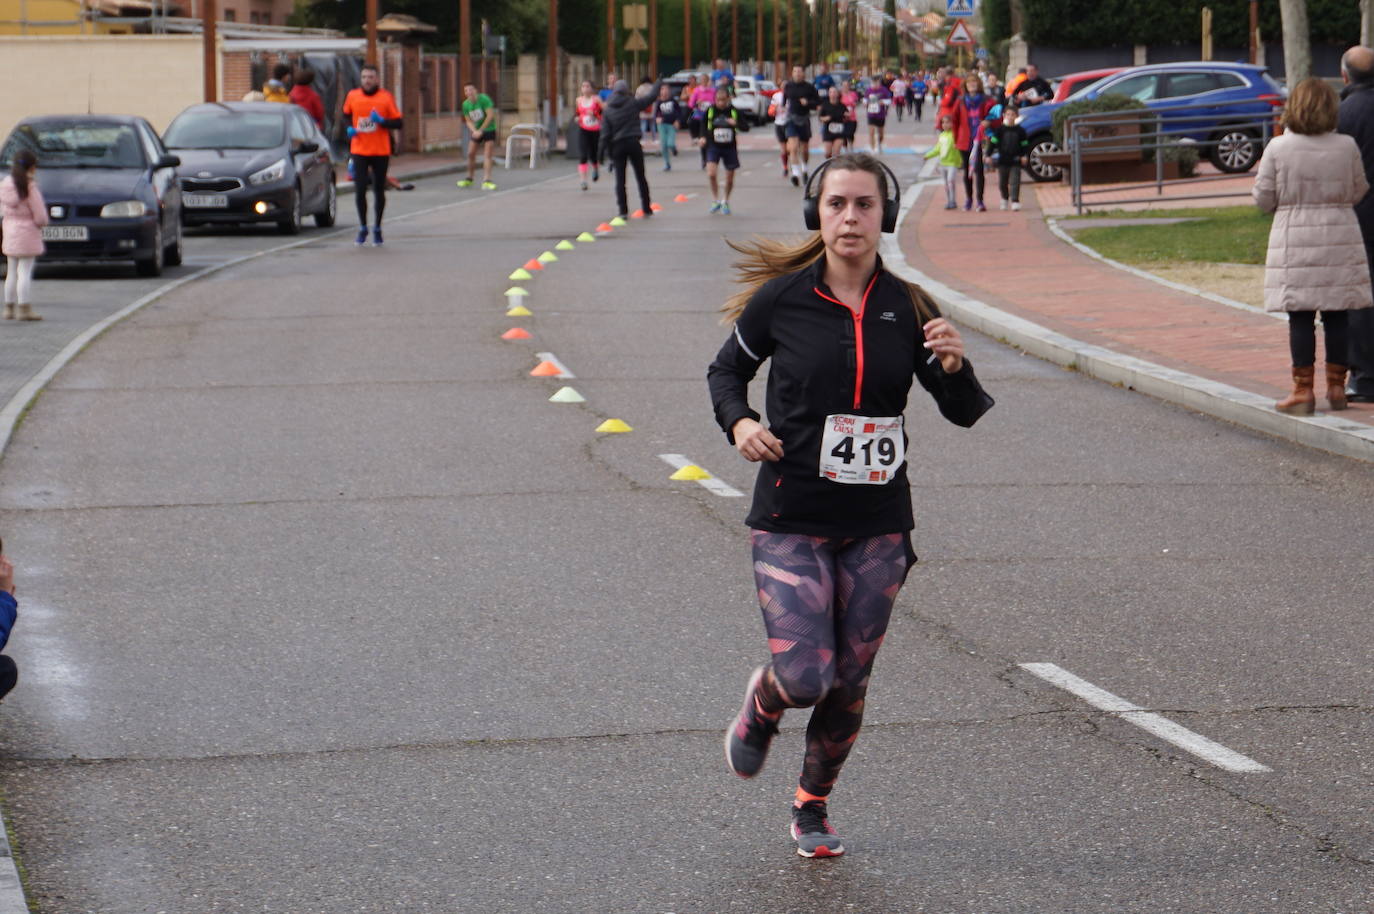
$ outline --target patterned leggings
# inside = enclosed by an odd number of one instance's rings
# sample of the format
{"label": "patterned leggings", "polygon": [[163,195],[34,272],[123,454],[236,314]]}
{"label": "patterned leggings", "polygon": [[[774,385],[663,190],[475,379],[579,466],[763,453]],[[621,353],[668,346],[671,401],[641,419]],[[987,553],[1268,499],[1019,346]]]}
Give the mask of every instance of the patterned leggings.
{"label": "patterned leggings", "polygon": [[911,561],[907,535],[899,533],[867,538],[830,538],[752,531],[754,571],[773,660],[758,689],[758,701],[764,713],[779,714],[788,707],[814,707],[807,730],[806,751],[799,784],[804,791],[817,796],[828,796],[860,730],[871,667],[886,631],[895,598]]}

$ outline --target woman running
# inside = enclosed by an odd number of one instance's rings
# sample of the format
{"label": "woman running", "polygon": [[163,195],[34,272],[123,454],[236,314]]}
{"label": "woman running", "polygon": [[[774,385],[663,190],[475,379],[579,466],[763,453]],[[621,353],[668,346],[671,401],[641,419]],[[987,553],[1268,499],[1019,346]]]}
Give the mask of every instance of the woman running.
{"label": "woman running", "polygon": [[790,117],[787,104],[779,90],[771,97],[769,110],[773,117],[773,121],[775,129],[775,136],[779,144],[782,170],[781,174],[785,181],[789,176],[789,143],[786,134],[786,126]]}
{"label": "woman running", "polygon": [[590,164],[593,182],[599,180],[598,153],[603,105],[591,81],[584,81],[581,86],[581,93],[575,103],[577,121],[580,133],[580,151],[579,170],[582,191],[588,190],[587,175]]}
{"label": "woman running", "polygon": [[870,151],[877,154],[882,154],[887,111],[892,101],[892,92],[875,78],[866,92],[865,103],[866,120],[869,128],[869,141]]}
{"label": "woman running", "polygon": [[838,87],[832,86],[828,89],[827,97],[818,108],[822,143],[826,159],[830,159],[841,153],[844,143],[845,124],[847,108],[840,100],[841,95]]}
{"label": "woman running", "polygon": [[[819,188],[806,201],[808,227],[820,229],[799,246],[766,241],[735,246],[746,285],[723,309],[735,328],[707,371],[716,420],[742,456],[760,466],[749,516],[755,577],[773,661],[753,671],[741,710],[724,737],[727,764],[739,776],[752,777],[760,771],[784,710],[812,706],[798,790],[793,803],[791,833],[802,856],[838,856],[844,843],[828,820],[827,800],[860,728],[869,675],[896,596],[915,557],[909,540],[914,521],[906,469],[903,416],[913,376],[931,393],[946,419],[968,428],[992,405],[965,357],[962,338],[925,293],[886,271],[876,256],[880,234],[895,229],[896,189],[889,186],[890,172],[872,156],[860,154],[829,159],[818,172]],[[766,427],[748,403],[748,384],[769,357]]]}
{"label": "woman running", "polygon": [[857,130],[857,109],[859,102],[859,95],[852,87],[848,79],[841,82],[841,101],[846,107],[844,138],[844,148],[846,152],[853,152],[854,142]]}
{"label": "woman running", "polygon": [[691,95],[689,103],[692,111],[689,129],[691,137],[700,146],[701,167],[704,171],[707,165],[706,154],[706,146],[701,142],[705,137],[705,119],[707,111],[713,103],[715,98],[715,90],[709,85],[709,78],[705,75],[700,75],[697,80],[697,84]]}
{"label": "woman running", "polygon": [[[733,188],[735,173],[740,167],[737,146],[737,138],[740,114],[733,106],[729,90],[722,85],[716,92],[715,100],[706,113],[703,143],[707,156],[708,183],[712,197],[711,214],[731,215],[729,200]],[[718,175],[719,167],[722,163],[726,170],[724,194],[720,195]]]}

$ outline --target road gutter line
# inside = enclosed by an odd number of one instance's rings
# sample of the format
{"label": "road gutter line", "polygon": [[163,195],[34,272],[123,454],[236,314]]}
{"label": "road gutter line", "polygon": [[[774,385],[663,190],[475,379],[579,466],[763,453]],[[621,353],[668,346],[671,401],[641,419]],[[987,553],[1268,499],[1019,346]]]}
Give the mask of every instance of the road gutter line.
{"label": "road gutter line", "polygon": [[[93,325],[72,340],[40,369],[0,410],[0,457],[2,457],[24,412],[59,371],[87,346],[112,326],[157,300],[192,282],[221,271],[256,259],[351,233],[353,228],[335,230],[269,248],[212,265],[161,286]],[[394,216],[391,221],[397,222],[535,187],[567,177],[560,175],[542,181]],[[0,914],[6,914],[1,907]]]}
{"label": "road gutter line", "polygon": [[1188,729],[1156,713],[1147,711],[1074,675],[1052,663],[1021,663],[1021,668],[1047,682],[1073,694],[1095,708],[1110,713],[1195,756],[1218,768],[1239,773],[1256,773],[1272,771],[1268,767]]}

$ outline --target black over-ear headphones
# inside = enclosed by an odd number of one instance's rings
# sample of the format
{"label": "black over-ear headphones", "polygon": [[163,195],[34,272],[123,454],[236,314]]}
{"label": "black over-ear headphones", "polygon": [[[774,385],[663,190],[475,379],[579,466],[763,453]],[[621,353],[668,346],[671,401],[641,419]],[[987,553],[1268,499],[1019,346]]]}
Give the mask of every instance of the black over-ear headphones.
{"label": "black over-ear headphones", "polygon": [[[809,176],[804,190],[803,211],[805,226],[808,230],[816,231],[820,230],[819,197],[812,195],[813,182],[818,192],[821,184],[820,177],[836,160],[832,159],[826,161]],[[876,162],[887,175],[887,195],[884,200],[881,230],[884,233],[895,233],[900,206],[900,190],[895,173],[884,162]]]}

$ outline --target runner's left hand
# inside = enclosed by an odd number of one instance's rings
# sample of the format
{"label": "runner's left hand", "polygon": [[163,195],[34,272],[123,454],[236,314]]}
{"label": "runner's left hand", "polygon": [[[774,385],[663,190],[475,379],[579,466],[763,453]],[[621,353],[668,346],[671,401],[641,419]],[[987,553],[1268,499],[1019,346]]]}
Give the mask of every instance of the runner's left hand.
{"label": "runner's left hand", "polygon": [[961,336],[955,327],[942,316],[928,322],[922,327],[926,340],[923,346],[938,357],[944,372],[951,374],[956,373],[962,369],[964,358],[964,344]]}
{"label": "runner's left hand", "polygon": [[373,109],[370,114],[370,118],[372,122],[379,125],[383,123],[385,119],[380,115],[376,109]]}

